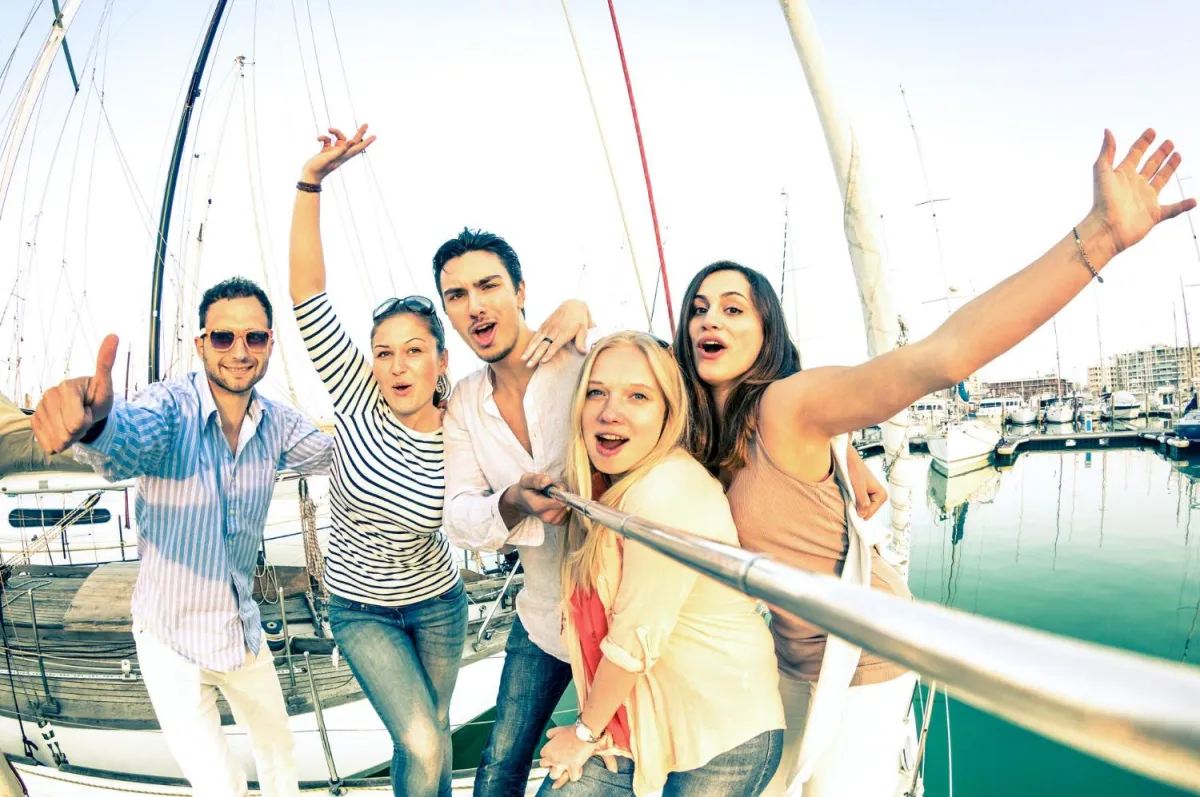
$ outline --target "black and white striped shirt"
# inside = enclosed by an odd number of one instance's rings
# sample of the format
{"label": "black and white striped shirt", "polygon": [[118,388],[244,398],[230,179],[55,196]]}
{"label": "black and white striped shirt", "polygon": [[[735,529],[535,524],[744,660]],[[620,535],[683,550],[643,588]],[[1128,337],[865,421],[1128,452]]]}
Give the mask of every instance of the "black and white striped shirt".
{"label": "black and white striped shirt", "polygon": [[407,428],[394,417],[379,390],[368,361],[343,330],[324,292],[294,307],[299,327],[312,361],[333,400],[336,417],[336,443],[330,491],[332,528],[324,571],[327,590],[348,600],[385,606],[404,606],[442,594],[456,583],[458,576],[448,539],[441,530],[445,489],[443,432],[422,433]]}

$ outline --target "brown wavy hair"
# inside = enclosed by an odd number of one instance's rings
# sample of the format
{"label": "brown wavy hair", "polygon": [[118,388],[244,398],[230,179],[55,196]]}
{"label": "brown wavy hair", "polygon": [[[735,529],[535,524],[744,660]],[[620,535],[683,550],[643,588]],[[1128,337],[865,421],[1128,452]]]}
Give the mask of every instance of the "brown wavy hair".
{"label": "brown wavy hair", "polygon": [[[749,444],[757,428],[757,414],[760,400],[768,385],[801,371],[800,356],[789,335],[785,316],[779,299],[769,281],[762,273],[733,261],[717,261],[701,269],[692,279],[683,298],[681,317],[674,339],[674,355],[686,382],[691,422],[687,442],[689,452],[713,472],[741,469],[746,463]],[[751,289],[751,299],[763,329],[763,345],[750,368],[737,378],[727,400],[723,415],[719,413],[711,390],[698,373],[689,329],[696,297],[703,282],[709,275],[722,271],[735,271],[746,277]]]}

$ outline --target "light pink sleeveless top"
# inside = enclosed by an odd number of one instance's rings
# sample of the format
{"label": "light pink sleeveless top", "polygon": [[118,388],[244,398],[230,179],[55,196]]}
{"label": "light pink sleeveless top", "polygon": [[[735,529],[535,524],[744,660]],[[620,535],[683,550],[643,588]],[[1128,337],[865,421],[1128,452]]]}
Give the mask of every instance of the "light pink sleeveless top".
{"label": "light pink sleeveless top", "polygon": [[[782,471],[756,437],[749,447],[747,465],[732,476],[727,495],[743,548],[763,553],[789,565],[813,572],[840,576],[848,547],[846,504],[840,487],[833,474],[817,484],[801,481]],[[772,629],[780,668],[795,677],[815,681],[819,674],[826,641],[826,633],[795,615],[772,606]],[[863,650],[852,685],[879,683],[904,675],[906,669]],[[872,587],[901,597],[912,598],[903,578],[872,550]]]}

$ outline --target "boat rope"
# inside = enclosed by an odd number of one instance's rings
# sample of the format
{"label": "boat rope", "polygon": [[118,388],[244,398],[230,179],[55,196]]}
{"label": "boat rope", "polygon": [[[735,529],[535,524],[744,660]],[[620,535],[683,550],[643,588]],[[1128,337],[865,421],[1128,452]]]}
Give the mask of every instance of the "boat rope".
{"label": "boat rope", "polygon": [[9,649],[7,629],[3,610],[5,603],[3,599],[6,586],[0,580],[0,634],[5,648],[4,653],[9,684],[13,702],[13,709],[17,718],[25,756],[31,759],[38,747],[28,736],[25,730],[19,696],[17,691]]}
{"label": "boat rope", "polygon": [[7,571],[19,566],[27,565],[35,554],[42,550],[48,550],[50,543],[60,537],[76,522],[86,514],[90,513],[97,503],[102,495],[102,491],[96,491],[90,495],[80,504],[62,517],[51,530],[43,534],[37,542],[20,555],[0,564],[0,570]]}
{"label": "boat rope", "polygon": [[310,583],[309,594],[319,592],[323,599],[329,595],[324,582],[324,557],[320,549],[316,525],[316,506],[312,498],[306,478],[300,477],[298,489],[305,561]]}
{"label": "boat rope", "polygon": [[613,0],[607,1],[623,72],[642,164],[652,222],[656,240],[662,282],[670,329],[673,338],[675,332],[675,320],[667,272],[663,245],[652,187],[648,163],[629,71],[621,37]]}
{"label": "boat rope", "polygon": [[639,297],[646,317],[647,331],[652,331],[653,316],[652,305],[647,304],[646,295],[626,212],[607,141],[590,82],[568,9],[567,0],[560,0],[563,13],[593,116],[615,197],[625,239],[630,255]]}

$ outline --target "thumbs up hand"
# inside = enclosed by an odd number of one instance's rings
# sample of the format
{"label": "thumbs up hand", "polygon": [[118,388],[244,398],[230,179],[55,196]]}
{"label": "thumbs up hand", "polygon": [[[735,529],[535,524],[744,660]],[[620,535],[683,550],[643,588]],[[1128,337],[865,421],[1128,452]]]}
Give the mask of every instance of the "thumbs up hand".
{"label": "thumbs up hand", "polygon": [[118,339],[115,335],[108,335],[102,343],[97,358],[94,376],[68,379],[45,392],[38,403],[31,423],[36,440],[47,454],[60,453],[85,436],[89,429],[107,417],[112,408],[113,400],[112,370],[116,357]]}

